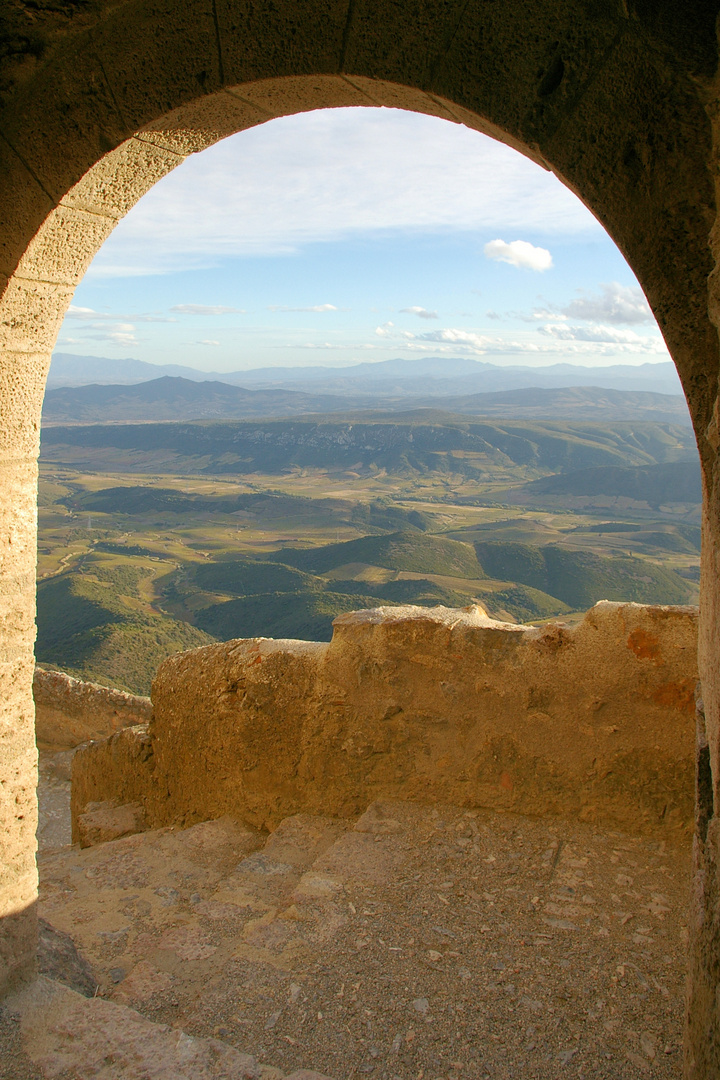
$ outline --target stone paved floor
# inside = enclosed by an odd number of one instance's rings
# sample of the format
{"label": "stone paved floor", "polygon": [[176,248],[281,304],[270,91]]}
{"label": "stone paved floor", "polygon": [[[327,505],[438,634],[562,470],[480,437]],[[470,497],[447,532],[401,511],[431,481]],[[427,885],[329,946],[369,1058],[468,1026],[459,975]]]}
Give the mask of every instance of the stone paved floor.
{"label": "stone paved floor", "polygon": [[38,848],[40,853],[56,850],[69,845],[71,841],[70,806],[71,784],[71,766],[74,750],[58,751],[40,750],[38,768],[38,827],[37,834]]}
{"label": "stone paved floor", "polygon": [[368,1076],[376,1080],[540,1080],[546,1078],[680,1077],[689,851],[569,822],[394,803],[373,805],[356,823],[298,816],[286,820],[269,839],[226,819],[185,830],[146,833],[85,850],[68,849],[41,858],[41,916],[69,935],[92,965],[105,999],[132,1006],[150,1019],[198,1036],[213,1036],[288,1074],[301,1066],[343,1079]]}

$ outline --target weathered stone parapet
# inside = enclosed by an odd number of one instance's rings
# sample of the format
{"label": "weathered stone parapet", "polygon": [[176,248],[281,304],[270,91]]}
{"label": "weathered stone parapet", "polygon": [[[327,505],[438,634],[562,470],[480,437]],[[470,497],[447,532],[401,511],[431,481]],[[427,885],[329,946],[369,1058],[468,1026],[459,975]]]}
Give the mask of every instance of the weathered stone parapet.
{"label": "weathered stone parapet", "polygon": [[35,723],[37,744],[42,749],[69,749],[89,740],[105,738],[123,727],[148,723],[152,710],[150,699],[76,679],[64,673],[36,667],[33,680],[33,694],[35,705]]}
{"label": "weathered stone parapet", "polygon": [[538,815],[568,816],[679,841],[690,839],[693,819],[697,615],[695,609],[601,602],[588,612],[580,626],[527,627],[495,622],[479,608],[383,608],[340,616],[330,644],[254,639],[227,642],[171,657],[160,667],[153,686],[153,717],[148,729],[131,729],[77,751],[73,775],[73,821],[90,801],[141,802],[151,826],[190,823],[227,814],[271,830],[283,817],[300,812],[350,817],[377,798],[454,803]]}
{"label": "weathered stone parapet", "polygon": [[[138,804],[144,805],[149,802],[154,779],[153,747],[146,724],[124,728],[105,740],[91,742],[81,747],[73,757],[71,795],[72,841],[80,842],[79,819],[92,803],[111,802],[117,805]],[[155,791],[152,799],[157,799],[160,793]]]}

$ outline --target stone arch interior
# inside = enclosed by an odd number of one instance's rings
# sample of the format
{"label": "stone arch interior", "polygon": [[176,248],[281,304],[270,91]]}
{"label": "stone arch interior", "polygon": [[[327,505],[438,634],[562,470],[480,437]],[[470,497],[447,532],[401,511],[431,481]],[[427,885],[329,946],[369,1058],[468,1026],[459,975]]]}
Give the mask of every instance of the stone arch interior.
{"label": "stone arch interior", "polygon": [[[94,253],[122,215],[150,185],[180,162],[188,152],[195,152],[230,133],[300,109],[374,103],[422,111],[471,126],[516,147],[545,167],[550,167],[540,151],[523,144],[472,113],[438,96],[394,84],[359,77],[311,76],[258,82],[222,91],[143,127],[136,135],[108,153],[59,201],[22,257],[3,297],[12,331],[8,336],[9,348],[27,356],[27,371],[36,385],[28,400],[29,411],[34,411],[34,434],[28,438],[26,423],[21,426],[30,451],[37,435],[41,390],[53,341],[72,293]],[[543,84],[548,95],[554,91],[562,78],[562,61],[551,63]],[[27,393],[25,387],[11,386],[11,397]]]}
{"label": "stone arch interior", "polygon": [[[144,174],[143,183],[149,179],[155,182],[162,169],[173,167],[181,158],[179,154],[161,157],[156,155],[157,143],[145,138],[144,132],[138,136],[129,149],[126,145],[104,159],[96,175],[84,179],[80,185],[85,184],[84,193],[74,190],[69,196],[67,205],[76,212],[71,216],[76,223],[86,221],[91,212],[89,208],[93,203],[89,192],[101,191],[104,197],[108,197],[113,213],[107,212],[104,228],[110,229],[117,218],[112,215],[124,205],[120,198],[130,199],[123,177],[134,174],[146,167],[146,161],[151,161],[155,170]],[[511,793],[514,781],[510,773],[503,769],[499,773],[498,783],[504,793]],[[64,238],[58,249],[63,258],[69,254],[69,234],[62,234]],[[540,692],[533,701],[542,709],[545,698]],[[171,141],[167,134],[168,126],[162,128],[158,127],[163,133],[162,138],[168,145]],[[26,264],[21,264],[20,273],[37,264],[30,261]],[[143,194],[142,183],[133,189],[133,194]],[[28,254],[28,260],[40,257],[34,252]],[[183,139],[188,140],[187,128],[183,128]],[[91,257],[90,248],[84,251],[84,257]],[[547,643],[547,648],[554,648],[556,643]],[[645,634],[646,630],[642,627],[638,633]],[[381,831],[381,827],[375,823],[373,827]],[[93,237],[93,243],[100,234],[96,233]],[[190,810],[188,821],[193,816]],[[183,123],[188,124],[188,120],[184,118]],[[67,222],[69,217],[62,219]]]}

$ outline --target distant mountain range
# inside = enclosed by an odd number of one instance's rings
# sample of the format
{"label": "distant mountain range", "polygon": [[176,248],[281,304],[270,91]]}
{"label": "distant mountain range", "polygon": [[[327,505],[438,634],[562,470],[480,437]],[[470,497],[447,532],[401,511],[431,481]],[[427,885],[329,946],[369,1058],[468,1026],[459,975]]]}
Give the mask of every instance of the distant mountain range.
{"label": "distant mountain range", "polygon": [[166,375],[150,381],[127,385],[97,384],[49,389],[45,397],[42,421],[46,424],[153,422],[200,420],[224,420],[326,414],[337,415],[364,409],[404,413],[435,409],[440,405],[445,413],[513,419],[589,420],[599,422],[650,420],[657,422],[689,425],[689,416],[684,397],[645,391],[619,390],[593,386],[574,386],[555,389],[535,386],[458,396],[402,397],[384,391],[381,383],[375,395],[332,394],[284,388],[251,389],[216,381],[192,381],[182,377]]}
{"label": "distant mountain range", "polygon": [[338,408],[337,398],[327,395],[311,395],[298,391],[279,389],[251,390],[216,381],[195,382],[185,378],[166,375],[151,381],[128,385],[88,385],[47,390],[43,405],[43,422],[75,423],[183,420],[232,419],[268,416],[288,416],[333,410]]}
{"label": "distant mountain range", "polygon": [[312,367],[259,368],[224,373],[200,371],[183,365],[154,365],[133,358],[117,359],[57,353],[53,357],[47,389],[93,384],[129,385],[152,381],[164,376],[183,378],[195,382],[215,381],[254,389],[286,389],[314,393],[327,393],[353,397],[379,394],[399,400],[427,395],[438,397],[502,391],[529,387],[556,388],[572,386],[589,386],[628,391],[638,391],[677,395],[683,392],[673,362],[634,366],[584,367],[562,364],[540,367],[517,366],[505,367],[466,358],[431,357],[408,360],[397,359],[375,363],[361,363],[344,368]]}

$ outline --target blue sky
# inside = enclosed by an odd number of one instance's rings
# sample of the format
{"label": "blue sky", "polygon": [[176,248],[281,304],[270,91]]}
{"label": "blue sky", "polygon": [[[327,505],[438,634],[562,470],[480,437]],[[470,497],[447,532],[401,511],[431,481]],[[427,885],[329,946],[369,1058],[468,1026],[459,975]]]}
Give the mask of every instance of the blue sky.
{"label": "blue sky", "polygon": [[129,213],[102,248],[79,287],[59,336],[57,351],[185,364],[206,370],[227,371],[266,366],[347,364],[412,356],[465,356],[501,364],[608,364],[664,361],[669,356],[636,280],[620,253],[587,209],[554,176],[505,146],[466,128],[436,118],[386,109],[339,109],[281,118],[229,138],[187,161],[159,183]]}

